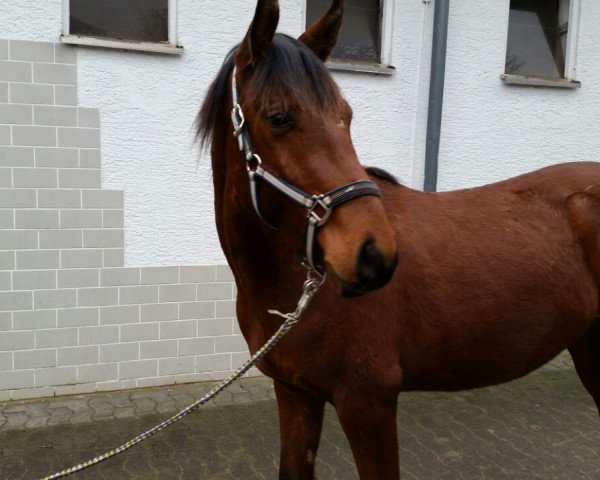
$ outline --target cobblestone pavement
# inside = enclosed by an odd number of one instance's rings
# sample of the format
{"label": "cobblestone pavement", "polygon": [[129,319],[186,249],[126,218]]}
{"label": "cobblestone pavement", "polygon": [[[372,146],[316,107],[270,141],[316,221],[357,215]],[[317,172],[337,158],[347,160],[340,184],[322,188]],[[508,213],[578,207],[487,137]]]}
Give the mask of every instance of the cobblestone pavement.
{"label": "cobblestone pavement", "polygon": [[[565,356],[558,361],[523,379],[502,386],[459,393],[411,393],[401,395],[398,419],[403,475],[403,480],[486,480],[563,480],[600,480],[600,419],[591,399],[583,389]],[[277,412],[270,381],[262,378],[246,380],[225,392],[216,403],[194,413],[179,423],[132,450],[76,477],[80,479],[186,479],[203,480],[276,479],[278,458]],[[211,386],[203,384],[168,388],[0,405],[0,480],[35,479],[94,456],[124,442],[202,396]],[[357,476],[348,445],[332,411],[328,409],[318,463],[318,478],[322,480],[356,480]]]}

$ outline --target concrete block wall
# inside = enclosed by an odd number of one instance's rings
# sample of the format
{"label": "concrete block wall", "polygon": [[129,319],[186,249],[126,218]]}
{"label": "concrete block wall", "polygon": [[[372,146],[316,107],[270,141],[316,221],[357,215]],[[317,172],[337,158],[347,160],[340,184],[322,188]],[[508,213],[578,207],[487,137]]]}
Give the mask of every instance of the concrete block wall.
{"label": "concrete block wall", "polygon": [[249,356],[235,319],[235,285],[227,265],[144,267],[124,267],[124,192],[101,189],[100,115],[97,109],[77,106],[76,49],[62,44],[0,40],[0,400],[19,399],[220,379]]}

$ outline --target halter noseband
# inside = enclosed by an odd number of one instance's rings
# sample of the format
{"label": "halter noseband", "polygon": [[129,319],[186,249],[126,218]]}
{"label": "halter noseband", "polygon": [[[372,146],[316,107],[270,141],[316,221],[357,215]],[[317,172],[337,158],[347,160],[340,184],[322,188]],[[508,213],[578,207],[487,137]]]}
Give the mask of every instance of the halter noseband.
{"label": "halter noseband", "polygon": [[262,165],[262,158],[254,152],[247,127],[243,110],[239,102],[239,91],[236,80],[236,67],[234,67],[232,75],[232,91],[233,107],[231,116],[234,132],[239,144],[239,149],[244,152],[247,170],[249,175],[251,196],[254,209],[261,220],[271,228],[275,228],[266,219],[262,213],[259,205],[257,180],[262,180],[276,190],[302,206],[306,209],[308,222],[306,240],[306,262],[309,269],[324,276],[324,268],[315,262],[315,250],[314,246],[318,228],[324,225],[332,214],[333,208],[357,197],[366,195],[381,196],[381,191],[375,183],[367,179],[350,183],[321,195],[310,195],[299,188],[269,173]]}

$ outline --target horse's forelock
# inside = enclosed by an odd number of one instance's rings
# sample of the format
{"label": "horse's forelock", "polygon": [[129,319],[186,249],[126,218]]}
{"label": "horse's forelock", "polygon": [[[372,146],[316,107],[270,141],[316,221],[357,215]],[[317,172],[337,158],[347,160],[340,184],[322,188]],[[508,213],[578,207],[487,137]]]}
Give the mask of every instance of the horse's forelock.
{"label": "horse's forelock", "polygon": [[[274,39],[272,49],[257,65],[243,91],[241,102],[258,113],[263,114],[275,104],[285,109],[292,105],[302,109],[339,110],[342,100],[339,90],[324,64],[306,45],[287,35],[277,34]],[[221,120],[228,117],[224,112],[229,87],[229,80],[234,64],[235,47],[230,53],[223,64],[216,78],[211,85],[197,118],[197,139],[204,148],[212,138],[220,137]]]}
{"label": "horse's forelock", "polygon": [[258,111],[263,112],[274,105],[281,105],[286,106],[292,104],[298,108],[324,110],[338,109],[341,102],[341,96],[337,86],[322,61],[303,43],[287,35],[277,34],[274,39],[272,50],[257,66],[250,79],[246,95],[245,103]]}

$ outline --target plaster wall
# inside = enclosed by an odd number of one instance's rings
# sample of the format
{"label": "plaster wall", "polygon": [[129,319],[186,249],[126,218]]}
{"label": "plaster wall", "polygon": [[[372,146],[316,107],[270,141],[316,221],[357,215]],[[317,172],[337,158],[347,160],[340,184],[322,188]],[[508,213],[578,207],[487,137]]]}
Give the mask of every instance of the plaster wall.
{"label": "plaster wall", "polygon": [[440,190],[446,190],[472,186],[496,181],[550,164],[584,160],[600,160],[600,149],[598,120],[600,116],[600,59],[597,54],[599,45],[597,27],[600,17],[600,2],[581,0],[581,21],[578,43],[576,79],[581,82],[581,89],[538,88],[506,85],[500,78],[504,68],[509,7],[509,0],[486,0],[477,2],[451,1],[446,84],[440,157]]}
{"label": "plaster wall", "polygon": [[[213,264],[224,262],[214,225],[211,173],[207,154],[199,154],[193,142],[193,122],[204,95],[228,50],[242,38],[252,18],[255,3],[244,0],[179,0],[179,39],[186,52],[180,57],[92,48],[78,48],[78,105],[98,107],[101,113],[103,162],[102,179],[105,188],[124,190],[126,203],[125,224],[125,265]],[[414,0],[395,1],[392,46],[392,64],[398,68],[392,77],[352,73],[334,73],[354,111],[353,136],[362,163],[388,169],[410,185],[412,181],[421,60],[422,28],[427,4]],[[0,30],[5,38],[44,41],[58,41],[62,26],[62,0],[2,0]],[[281,0],[280,31],[298,36],[303,30],[305,1],[301,0]]]}
{"label": "plaster wall", "polygon": [[[92,48],[78,48],[79,106],[99,107],[102,119],[103,186],[126,191],[125,265],[166,265],[176,263],[215,264],[224,260],[214,228],[211,174],[207,154],[199,154],[193,142],[193,121],[204,95],[228,49],[242,37],[251,19],[255,3],[242,0],[179,0],[179,38],[187,53],[180,57]],[[468,187],[498,180],[552,163],[600,158],[596,126],[600,111],[600,61],[596,55],[598,39],[595,27],[600,19],[600,3],[581,0],[581,20],[577,58],[577,78],[583,85],[577,90],[507,86],[499,78],[504,69],[509,0],[485,0],[477,2],[451,2],[445,99],[440,156],[440,190]],[[397,73],[391,77],[351,73],[333,73],[356,113],[352,131],[361,162],[389,169],[406,184],[421,188],[423,179],[431,38],[434,1],[415,0],[394,0],[392,58]],[[62,0],[3,0],[0,27],[5,38],[56,42],[62,28]],[[281,31],[297,36],[303,30],[304,0],[281,0]]]}

